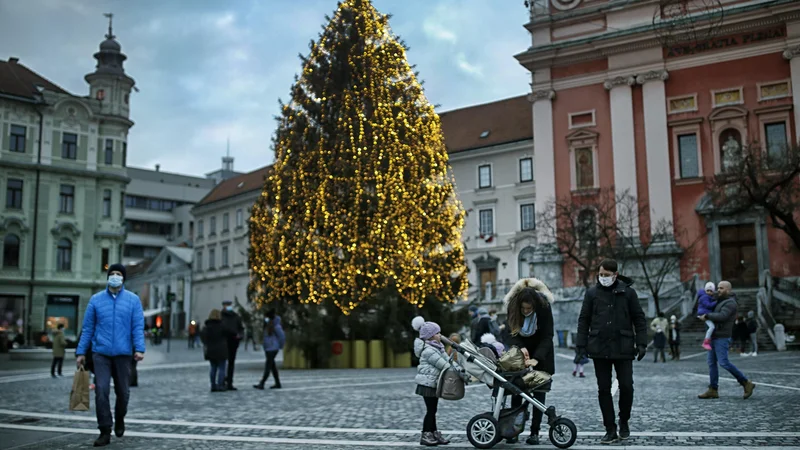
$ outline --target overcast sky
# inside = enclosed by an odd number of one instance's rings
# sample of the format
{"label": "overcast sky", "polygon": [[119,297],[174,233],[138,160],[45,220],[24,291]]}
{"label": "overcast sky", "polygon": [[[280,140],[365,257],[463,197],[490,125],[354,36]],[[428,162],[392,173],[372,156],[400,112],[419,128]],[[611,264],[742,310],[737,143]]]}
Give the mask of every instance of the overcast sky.
{"label": "overcast sky", "polygon": [[[128,159],[130,166],[151,167],[158,163],[163,171],[201,175],[220,167],[228,136],[237,171],[246,172],[273,162],[271,144],[279,98],[287,99],[294,75],[300,71],[299,53],[308,54],[308,41],[316,40],[326,14],[332,14],[338,2],[331,0],[0,0],[0,59],[17,56],[20,62],[76,95],[89,94],[83,76],[95,69],[94,55],[108,27],[102,12],[114,12],[114,33],[128,59],[125,64],[126,73],[135,79],[140,92],[131,95],[131,119],[136,123],[129,134]],[[417,66],[429,100],[443,111],[523,94],[528,91],[529,75],[512,56],[526,49],[531,41],[523,26],[528,16],[522,0],[372,0],[380,12],[392,14],[391,27],[409,45],[408,60]]]}

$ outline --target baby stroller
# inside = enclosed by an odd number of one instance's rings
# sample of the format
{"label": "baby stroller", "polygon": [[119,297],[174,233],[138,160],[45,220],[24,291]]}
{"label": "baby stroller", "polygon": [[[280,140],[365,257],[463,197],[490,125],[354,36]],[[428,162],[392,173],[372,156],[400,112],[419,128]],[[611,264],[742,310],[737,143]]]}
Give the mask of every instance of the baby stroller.
{"label": "baby stroller", "polygon": [[[554,406],[547,407],[528,394],[538,390],[549,390],[551,382],[548,377],[546,382],[532,388],[527,386],[523,380],[528,371],[499,373],[495,361],[496,357],[491,349],[477,347],[467,339],[461,344],[456,344],[443,337],[442,341],[464,356],[459,362],[465,371],[492,389],[492,411],[479,414],[473,417],[467,425],[467,437],[474,448],[489,449],[504,439],[514,438],[523,432],[529,416],[527,402],[544,413],[549,427],[549,438],[553,445],[562,449],[570,448],[576,441],[577,431],[575,424],[569,419],[557,415]],[[524,401],[517,408],[504,408],[507,395],[520,395]]]}

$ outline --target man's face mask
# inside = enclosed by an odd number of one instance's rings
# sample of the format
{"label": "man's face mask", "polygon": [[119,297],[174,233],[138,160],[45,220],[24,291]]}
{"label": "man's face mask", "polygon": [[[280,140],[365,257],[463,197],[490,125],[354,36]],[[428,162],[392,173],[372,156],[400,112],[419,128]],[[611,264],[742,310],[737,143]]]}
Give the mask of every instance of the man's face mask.
{"label": "man's face mask", "polygon": [[615,280],[615,276],[611,275],[613,276],[599,276],[598,278],[601,285],[605,287],[609,287],[613,284]]}
{"label": "man's face mask", "polygon": [[120,275],[113,274],[108,277],[108,286],[115,288],[120,287],[123,283],[123,277]]}

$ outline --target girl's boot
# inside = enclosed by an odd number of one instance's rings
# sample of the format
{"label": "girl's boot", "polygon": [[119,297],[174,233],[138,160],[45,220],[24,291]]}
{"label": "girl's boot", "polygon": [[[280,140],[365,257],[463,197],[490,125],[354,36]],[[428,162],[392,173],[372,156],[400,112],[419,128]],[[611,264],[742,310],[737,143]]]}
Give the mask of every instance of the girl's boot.
{"label": "girl's boot", "polygon": [[422,432],[420,442],[421,445],[428,446],[437,446],[439,443],[435,436],[433,432]]}
{"label": "girl's boot", "polygon": [[439,431],[434,431],[434,436],[436,439],[439,445],[446,445],[450,443],[450,441],[444,438],[441,432]]}

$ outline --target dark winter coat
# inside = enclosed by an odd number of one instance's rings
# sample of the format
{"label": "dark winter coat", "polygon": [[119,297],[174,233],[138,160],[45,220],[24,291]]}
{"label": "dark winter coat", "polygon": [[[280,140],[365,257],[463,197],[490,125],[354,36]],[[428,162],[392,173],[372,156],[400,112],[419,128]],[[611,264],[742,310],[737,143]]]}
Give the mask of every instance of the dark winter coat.
{"label": "dark winter coat", "polygon": [[757,332],[758,328],[758,326],[757,322],[754,318],[752,319],[748,319],[746,322],[747,330],[748,334],[752,334]]}
{"label": "dark winter coat", "polygon": [[737,322],[735,322],[734,327],[732,331],[732,338],[736,340],[744,341],[749,339],[749,331],[746,323],[744,319],[742,319]]}
{"label": "dark winter coat", "polygon": [[634,359],[637,353],[637,347],[646,347],[648,338],[646,318],[635,291],[631,286],[633,281],[623,276],[618,276],[614,284],[607,288],[598,283],[587,290],[579,316],[576,347],[584,348],[592,359]]}
{"label": "dark winter coat", "polygon": [[672,333],[673,331],[671,324],[667,331],[667,335],[668,341],[670,345],[680,345],[680,324],[676,323],[674,329],[675,333],[675,337],[674,339]]}
{"label": "dark winter coat", "polygon": [[232,311],[226,309],[221,312],[223,326],[226,328],[228,335],[228,339],[233,342],[237,342],[244,338],[244,325],[239,315]]}
{"label": "dark winter coat", "polygon": [[205,321],[205,326],[202,330],[201,335],[201,339],[205,347],[205,359],[212,361],[228,360],[228,348],[227,341],[230,336],[229,330],[224,326],[222,321],[214,319]]}
{"label": "dark winter coat", "polygon": [[554,347],[553,343],[554,331],[554,322],[552,308],[554,296],[543,282],[534,278],[530,278],[518,281],[505,297],[504,306],[507,310],[510,299],[523,288],[532,287],[547,300],[547,308],[538,307],[534,310],[537,317],[537,328],[535,333],[530,336],[514,335],[509,335],[508,345],[527,349],[530,357],[538,361],[534,369],[554,374],[555,370]]}
{"label": "dark winter coat", "polygon": [[654,336],[653,344],[655,348],[660,349],[662,349],[666,347],[667,340],[666,335],[662,332],[660,333],[656,333]]}
{"label": "dark winter coat", "polygon": [[719,301],[712,313],[707,314],[707,319],[711,320],[716,326],[712,336],[713,339],[728,338],[732,337],[733,328],[737,315],[737,311],[738,307],[737,300],[734,294],[730,294],[730,297]]}
{"label": "dark winter coat", "polygon": [[476,344],[481,342],[481,338],[484,334],[489,333],[493,333],[490,324],[492,319],[488,315],[484,315],[486,316],[480,317],[476,325],[472,330],[471,341]]}

